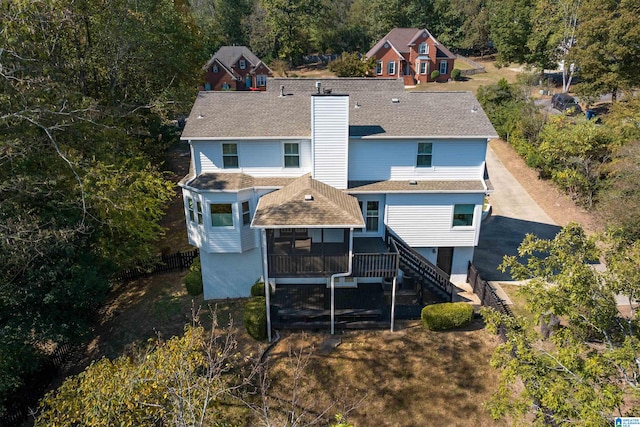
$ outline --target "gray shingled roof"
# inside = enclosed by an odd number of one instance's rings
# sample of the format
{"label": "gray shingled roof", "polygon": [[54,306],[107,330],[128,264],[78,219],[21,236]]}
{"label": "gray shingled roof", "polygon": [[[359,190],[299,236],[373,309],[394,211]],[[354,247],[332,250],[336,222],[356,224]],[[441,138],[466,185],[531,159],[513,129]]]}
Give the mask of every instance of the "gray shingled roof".
{"label": "gray shingled roof", "polygon": [[242,173],[204,173],[194,178],[192,174],[186,176],[179,184],[185,186],[199,190],[212,191],[237,191],[250,188],[279,188],[288,185],[297,178],[277,177],[255,177]]}
{"label": "gray shingled roof", "polygon": [[421,180],[419,181],[348,181],[348,190],[350,193],[371,192],[375,193],[402,192],[418,192],[422,193],[427,192],[483,192],[486,190],[481,180],[441,181],[443,180]]}
{"label": "gray shingled roof", "polygon": [[240,56],[244,56],[252,66],[256,66],[261,60],[245,46],[222,46],[211,58],[204,66],[205,69],[212,65],[215,59],[217,59],[226,67],[230,69]]}
{"label": "gray shingled roof", "polygon": [[[356,198],[330,186],[311,178],[311,174],[305,174],[280,190],[265,195],[260,198],[252,222],[252,227],[267,228],[290,227],[348,227],[361,228],[365,226],[363,218]],[[311,200],[305,200],[306,196],[311,196]]]}
{"label": "gray shingled roof", "polygon": [[[182,135],[182,139],[216,139],[292,137],[311,138],[311,95],[316,93],[315,82],[320,81],[323,89],[332,89],[333,93],[350,94],[350,136],[366,138],[496,138],[497,134],[472,92],[408,92],[404,90],[400,79],[387,80],[383,79],[354,78],[350,79],[274,79],[266,92],[226,91],[199,92]],[[280,96],[280,85],[284,86],[285,96]],[[397,99],[397,104],[391,101]]]}

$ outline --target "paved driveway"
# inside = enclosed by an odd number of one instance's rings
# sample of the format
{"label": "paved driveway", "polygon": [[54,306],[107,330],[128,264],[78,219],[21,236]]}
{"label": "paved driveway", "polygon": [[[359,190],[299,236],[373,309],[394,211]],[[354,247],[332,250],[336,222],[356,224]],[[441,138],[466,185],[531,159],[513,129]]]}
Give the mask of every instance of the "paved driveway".
{"label": "paved driveway", "polygon": [[479,243],[474,255],[474,264],[478,269],[482,278],[491,281],[508,281],[512,279],[508,273],[502,273],[496,269],[501,262],[504,255],[517,255],[517,248],[528,232],[543,238],[553,238],[560,229],[554,222],[532,198],[500,161],[492,149],[488,147],[486,161],[490,179],[495,189],[489,198],[492,208],[492,214],[482,225]]}

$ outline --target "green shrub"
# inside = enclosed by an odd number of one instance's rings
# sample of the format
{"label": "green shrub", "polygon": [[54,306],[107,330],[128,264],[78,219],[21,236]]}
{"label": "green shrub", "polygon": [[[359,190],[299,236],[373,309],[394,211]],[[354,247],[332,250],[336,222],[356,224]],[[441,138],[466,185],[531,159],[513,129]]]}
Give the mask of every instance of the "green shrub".
{"label": "green shrub", "polygon": [[451,78],[456,81],[460,80],[461,78],[461,71],[458,69],[454,68],[451,73]]}
{"label": "green shrub", "polygon": [[421,315],[422,322],[425,327],[430,330],[443,330],[460,327],[469,323],[473,317],[474,313],[473,305],[463,302],[457,302],[455,303],[446,303],[429,305],[423,308]]}
{"label": "green shrub", "polygon": [[265,296],[264,283],[259,278],[252,286],[250,291],[250,295],[253,297],[260,296],[264,297]]}
{"label": "green shrub", "polygon": [[189,294],[193,296],[197,296],[203,294],[203,284],[201,271],[197,270],[192,270],[185,276],[184,281],[186,289]]}
{"label": "green shrub", "polygon": [[189,273],[185,276],[184,281],[187,291],[190,295],[195,296],[201,295],[203,292],[203,286],[200,257],[196,257],[193,262],[189,269]]}
{"label": "green shrub", "polygon": [[440,72],[437,70],[433,70],[430,75],[431,79],[435,81],[440,75]]}
{"label": "green shrub", "polygon": [[255,339],[261,341],[267,338],[266,310],[266,299],[262,296],[252,296],[246,303],[244,311],[243,320],[248,334]]}

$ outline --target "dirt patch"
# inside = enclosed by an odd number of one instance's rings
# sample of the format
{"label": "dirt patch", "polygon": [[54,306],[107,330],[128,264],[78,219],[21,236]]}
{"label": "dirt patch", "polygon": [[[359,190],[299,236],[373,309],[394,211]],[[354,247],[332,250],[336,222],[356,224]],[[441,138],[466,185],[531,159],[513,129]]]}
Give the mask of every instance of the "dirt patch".
{"label": "dirt patch", "polygon": [[555,186],[552,182],[540,179],[536,170],[529,167],[508,142],[498,139],[490,140],[489,145],[503,164],[537,203],[558,225],[563,226],[571,222],[579,222],[588,233],[602,232],[602,223],[596,216],[578,205],[567,195]]}
{"label": "dirt patch", "polygon": [[269,358],[275,394],[288,401],[292,388],[289,352],[304,348],[313,352],[306,367],[300,395],[308,412],[321,413],[328,408],[327,414],[348,413],[348,420],[359,426],[399,426],[468,425],[470,419],[475,426],[497,426],[505,423],[492,420],[485,408],[485,403],[496,390],[499,373],[489,365],[491,353],[498,344],[498,339],[485,331],[481,320],[475,320],[472,326],[463,330],[444,332],[431,332],[424,329],[419,322],[402,322],[399,332],[375,331],[347,332],[340,336],[340,344],[327,353],[318,351],[326,340],[327,334],[302,333],[288,334],[275,346]]}

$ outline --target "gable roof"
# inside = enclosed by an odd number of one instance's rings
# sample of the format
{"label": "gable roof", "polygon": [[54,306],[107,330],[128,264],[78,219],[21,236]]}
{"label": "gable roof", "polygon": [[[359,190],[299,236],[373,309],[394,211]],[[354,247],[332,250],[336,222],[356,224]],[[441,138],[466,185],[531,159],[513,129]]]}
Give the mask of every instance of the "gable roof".
{"label": "gable roof", "polygon": [[[227,92],[199,92],[182,134],[182,140],[249,139],[273,138],[288,139],[311,139],[311,95],[317,92],[316,82],[320,82],[322,88],[332,89],[333,93],[349,93],[349,134],[351,138],[371,139],[448,138],[497,138],[496,132],[472,92],[406,92],[401,79],[360,78],[310,79],[270,79],[266,92],[231,91]],[[284,96],[280,96],[279,86],[284,86]],[[252,111],[248,117],[246,111]]]}
{"label": "gable roof", "polygon": [[218,50],[209,60],[202,69],[207,69],[217,60],[228,72],[232,73],[232,67],[240,57],[244,57],[248,62],[254,68],[263,63],[271,73],[271,70],[252,52],[245,46],[221,46]]}
{"label": "gable roof", "polygon": [[251,225],[258,228],[316,228],[320,227],[327,228],[363,228],[365,224],[356,198],[347,194],[342,191],[311,178],[311,174],[306,174],[281,189],[260,197]]}
{"label": "gable roof", "polygon": [[452,53],[437,40],[427,29],[411,28],[394,28],[382,38],[367,52],[366,57],[369,58],[376,55],[377,52],[383,47],[385,43],[389,43],[396,51],[402,54],[410,51],[410,46],[415,45],[417,39],[424,33],[431,39],[438,50],[437,57],[448,58],[455,58],[455,55]]}

